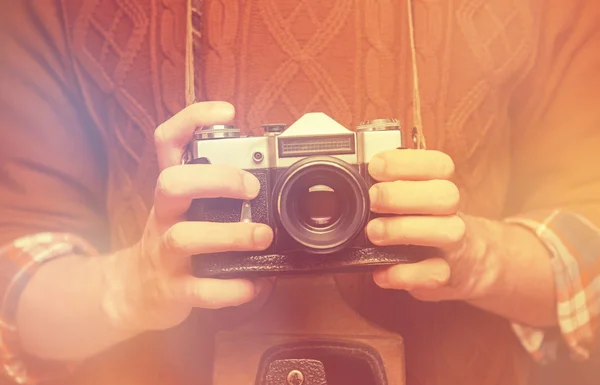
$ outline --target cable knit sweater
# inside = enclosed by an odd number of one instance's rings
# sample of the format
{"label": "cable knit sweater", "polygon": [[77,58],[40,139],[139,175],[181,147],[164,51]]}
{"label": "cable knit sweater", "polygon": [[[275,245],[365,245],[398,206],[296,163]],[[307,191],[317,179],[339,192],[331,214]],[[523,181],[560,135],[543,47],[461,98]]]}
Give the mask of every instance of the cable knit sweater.
{"label": "cable knit sweater", "polygon": [[[1,206],[0,244],[37,231],[70,231],[90,241],[101,252],[120,248],[138,240],[151,204],[157,172],[152,133],[159,124],[184,107],[186,0],[15,1],[0,23],[14,28],[5,42],[12,50],[2,69],[12,75],[5,85],[12,97],[2,99],[0,114],[4,127],[2,153],[23,160],[5,171],[5,186],[12,186]],[[497,219],[561,206],[586,215],[593,223],[600,223],[600,171],[587,165],[595,158],[600,139],[596,131],[599,76],[591,71],[598,65],[598,3],[582,0],[415,0],[415,26],[425,134],[429,147],[447,152],[454,160],[465,213]],[[363,120],[379,117],[398,117],[406,128],[412,125],[412,85],[406,5],[402,0],[364,0],[207,0],[195,3],[197,93],[201,99],[231,101],[237,109],[236,123],[249,133],[265,122],[291,122],[307,111],[323,111],[350,128]],[[526,384],[535,366],[506,321],[460,303],[422,304],[399,292],[383,292],[366,283],[356,302],[362,314],[406,337],[408,385]],[[210,333],[191,320],[180,328],[136,339],[84,364],[73,384],[199,384],[210,372]]]}

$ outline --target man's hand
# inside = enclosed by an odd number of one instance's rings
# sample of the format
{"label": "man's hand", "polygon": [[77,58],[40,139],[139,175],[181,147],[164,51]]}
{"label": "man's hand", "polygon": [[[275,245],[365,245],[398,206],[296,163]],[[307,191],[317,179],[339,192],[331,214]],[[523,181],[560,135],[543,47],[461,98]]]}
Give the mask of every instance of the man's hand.
{"label": "man's hand", "polygon": [[17,324],[22,348],[32,356],[57,361],[79,361],[93,356],[121,342],[147,331],[168,329],[184,321],[193,308],[218,308],[240,305],[252,300],[272,286],[267,280],[251,280],[235,279],[228,280],[197,278],[192,273],[190,255],[238,250],[261,251],[268,247],[273,238],[272,230],[267,226],[253,223],[212,223],[188,221],[183,217],[194,198],[222,197],[253,199],[259,192],[259,182],[254,176],[242,170],[229,167],[206,165],[181,165],[182,156],[196,129],[202,126],[230,122],[234,115],[234,109],[229,103],[207,102],[189,106],[158,127],[155,132],[155,144],[160,171],[155,190],[154,205],[149,213],[141,239],[130,247],[109,254],[90,257],[74,246],[73,255],[65,255],[42,264],[24,289],[18,305]]}
{"label": "man's hand", "polygon": [[213,223],[185,221],[184,216],[193,199],[221,197],[244,199],[252,199],[259,193],[259,181],[251,174],[235,168],[213,165],[181,165],[182,155],[196,128],[205,125],[227,123],[234,117],[234,109],[229,103],[207,102],[191,105],[157,128],[155,135],[156,150],[161,173],[156,184],[155,201],[142,238],[136,245],[113,256],[113,262],[108,271],[110,275],[103,307],[114,325],[141,331],[168,328],[176,325],[185,319],[193,307],[216,308],[240,305],[254,299],[264,281],[255,282],[239,279],[225,280],[192,277],[190,255],[230,251],[257,251],[266,249],[272,241],[273,234],[269,226],[252,223]]}
{"label": "man's hand", "polygon": [[[369,173],[379,182],[370,189],[372,212],[398,215],[375,219],[368,224],[367,232],[371,241],[377,245],[417,245],[438,247],[445,252],[445,257],[425,260],[417,263],[393,266],[380,269],[374,274],[374,280],[380,287],[407,290],[414,296],[423,300],[473,300],[484,297],[489,294],[500,274],[500,264],[493,258],[487,258],[483,242],[478,242],[479,238],[470,236],[472,231],[486,231],[492,222],[459,215],[457,211],[459,206],[459,190],[450,180],[454,172],[453,160],[442,152],[427,150],[392,150],[377,155],[369,165]],[[477,223],[479,229],[472,228]]]}

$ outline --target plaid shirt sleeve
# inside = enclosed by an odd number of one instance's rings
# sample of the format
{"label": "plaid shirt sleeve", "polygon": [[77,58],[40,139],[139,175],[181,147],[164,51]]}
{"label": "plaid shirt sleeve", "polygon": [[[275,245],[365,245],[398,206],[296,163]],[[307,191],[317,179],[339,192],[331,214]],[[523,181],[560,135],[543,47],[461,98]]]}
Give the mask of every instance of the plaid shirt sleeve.
{"label": "plaid shirt sleeve", "polygon": [[525,348],[539,363],[546,363],[555,360],[561,345],[566,345],[572,358],[576,360],[584,360],[588,358],[591,350],[597,342],[600,311],[600,230],[584,217],[568,211],[555,210],[550,212],[540,212],[525,216],[510,218],[508,222],[519,224],[532,230],[551,252],[552,258],[551,262],[555,280],[559,333],[516,324],[511,325]]}
{"label": "plaid shirt sleeve", "polygon": [[0,364],[5,375],[13,382],[19,384],[33,384],[68,373],[72,368],[72,364],[42,360],[29,356],[21,350],[16,325],[16,314],[19,297],[27,283],[35,273],[38,267],[48,261],[61,257],[75,254],[82,255],[96,255],[95,250],[86,242],[72,234],[58,233],[41,233],[20,238],[0,248],[0,295],[2,299],[0,306]]}

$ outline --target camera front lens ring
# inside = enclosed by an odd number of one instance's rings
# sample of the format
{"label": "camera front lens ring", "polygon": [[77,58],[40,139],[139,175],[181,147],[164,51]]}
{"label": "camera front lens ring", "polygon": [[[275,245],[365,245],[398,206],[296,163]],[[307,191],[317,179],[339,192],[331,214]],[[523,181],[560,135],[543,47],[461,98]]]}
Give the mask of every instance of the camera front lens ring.
{"label": "camera front lens ring", "polygon": [[343,249],[362,232],[367,224],[370,204],[367,185],[355,167],[334,157],[321,156],[304,158],[289,167],[279,179],[274,191],[277,218],[279,223],[292,239],[303,247],[305,251],[319,254],[332,253]]}

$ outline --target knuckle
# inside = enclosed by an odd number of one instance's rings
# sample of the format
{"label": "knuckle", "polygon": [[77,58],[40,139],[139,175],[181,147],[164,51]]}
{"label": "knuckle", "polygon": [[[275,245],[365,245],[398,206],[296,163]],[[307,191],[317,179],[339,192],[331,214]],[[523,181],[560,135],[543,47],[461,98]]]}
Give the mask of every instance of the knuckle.
{"label": "knuckle", "polygon": [[234,250],[238,250],[240,251],[247,250],[253,247],[252,229],[248,227],[244,226],[239,226],[241,227],[231,232],[230,241],[230,247]]}
{"label": "knuckle", "polygon": [[193,299],[195,303],[199,306],[206,306],[210,304],[211,298],[202,281],[192,281],[187,286],[187,296]]}
{"label": "knuckle", "polygon": [[244,182],[247,172],[239,169],[234,169],[232,173],[236,176],[230,179],[236,183],[228,183],[229,187],[232,189],[232,193],[242,193],[245,191],[245,187]]}
{"label": "knuckle", "polygon": [[185,107],[180,113],[181,120],[184,126],[193,125],[196,120],[198,120],[198,116],[203,116],[202,109],[202,103],[195,103]]}
{"label": "knuckle", "polygon": [[182,223],[177,223],[167,230],[163,236],[165,248],[170,252],[179,253],[183,253],[187,251],[187,245],[184,238],[183,233],[184,233]]}
{"label": "knuckle", "polygon": [[176,300],[178,298],[178,294],[175,289],[175,286],[170,278],[162,277],[155,280],[154,285],[153,292],[154,290],[153,296],[159,300],[163,300],[170,301]]}
{"label": "knuckle", "polygon": [[166,131],[165,124],[167,123],[162,123],[155,129],[154,134],[154,142],[156,147],[160,147],[164,146],[169,143],[168,142],[168,138],[165,131]]}
{"label": "knuckle", "polygon": [[449,218],[449,222],[446,227],[446,238],[449,243],[459,243],[464,239],[466,228],[464,221],[458,216],[454,216]]}
{"label": "knuckle", "polygon": [[247,176],[249,173],[243,170],[236,169],[232,172],[232,176],[227,183],[227,188],[229,193],[234,196],[246,196],[252,189],[248,188],[245,183]]}
{"label": "knuckle", "polygon": [[172,172],[170,167],[161,171],[157,179],[156,185],[156,189],[158,194],[164,196],[171,196],[171,174]]}

